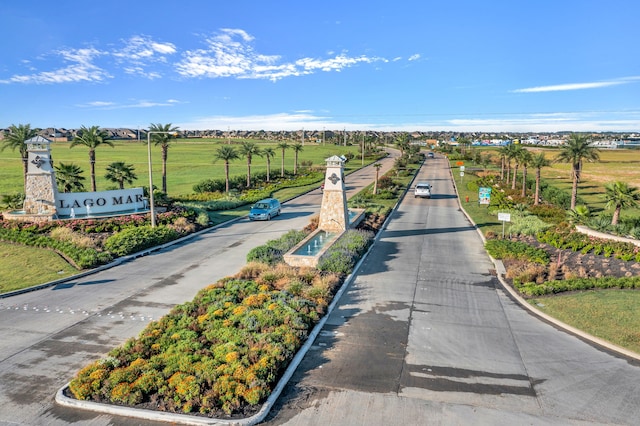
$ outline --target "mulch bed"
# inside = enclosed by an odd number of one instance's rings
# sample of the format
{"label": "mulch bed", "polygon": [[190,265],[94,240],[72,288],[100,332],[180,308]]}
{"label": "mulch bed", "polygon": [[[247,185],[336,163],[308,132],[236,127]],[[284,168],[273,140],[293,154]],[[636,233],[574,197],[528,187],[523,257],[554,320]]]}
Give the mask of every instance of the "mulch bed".
{"label": "mulch bed", "polygon": [[[517,237],[518,241],[524,242],[533,246],[544,250],[549,254],[550,260],[550,268],[556,271],[554,276],[546,276],[546,280],[559,280],[574,277],[596,278],[605,276],[616,277],[627,277],[640,275],[640,263],[633,261],[626,261],[610,257],[606,257],[602,255],[584,254],[570,250],[558,249],[550,245],[539,242],[533,237]],[[508,272],[510,267],[514,267],[520,263],[519,261],[508,260],[504,260],[503,263]]]}

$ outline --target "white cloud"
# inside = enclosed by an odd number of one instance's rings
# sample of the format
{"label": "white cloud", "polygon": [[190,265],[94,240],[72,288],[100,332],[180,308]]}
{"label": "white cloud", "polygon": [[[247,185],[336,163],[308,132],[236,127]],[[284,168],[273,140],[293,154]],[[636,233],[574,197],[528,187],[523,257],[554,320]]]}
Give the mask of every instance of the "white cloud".
{"label": "white cloud", "polygon": [[307,111],[303,112],[281,113],[265,115],[235,116],[219,116],[203,117],[191,122],[185,122],[176,124],[182,129],[189,130],[222,129],[257,130],[275,131],[284,130],[317,129],[336,130],[341,129],[354,130],[366,128],[366,124],[334,120],[329,117],[319,116]]}
{"label": "white cloud", "polygon": [[176,66],[177,71],[181,76],[190,78],[199,77],[217,78],[224,77],[233,77],[245,79],[268,79],[274,81],[291,76],[297,76],[314,73],[318,71],[331,72],[338,72],[345,68],[353,66],[359,63],[388,62],[384,58],[360,56],[356,57],[349,57],[345,52],[330,58],[303,58],[290,62],[282,62],[281,55],[267,55],[256,52],[251,44],[254,38],[243,30],[235,29],[223,29],[221,34],[206,39],[207,48],[189,51],[185,52],[184,57]]}
{"label": "white cloud", "polygon": [[147,69],[151,64],[167,62],[167,56],[176,53],[177,50],[174,44],[157,42],[146,36],[134,36],[124,41],[124,47],[113,50],[111,53],[118,63],[123,64],[123,71],[128,74],[138,75],[150,79],[154,79],[162,76],[157,70],[149,71]]}
{"label": "white cloud", "polygon": [[46,84],[57,83],[80,82],[100,82],[112,77],[107,71],[97,66],[92,62],[98,57],[107,54],[94,48],[84,48],[82,49],[72,49],[55,51],[55,54],[60,56],[66,62],[71,62],[71,65],[51,71],[47,71],[26,75],[15,75],[6,80],[0,81],[3,83],[25,83]]}
{"label": "white cloud", "polygon": [[627,78],[622,78],[613,80],[594,82],[561,84],[518,89],[511,91],[514,93],[536,93],[541,92],[564,91],[579,90],[592,89],[612,86],[631,83],[640,79],[640,77],[629,77]]}
{"label": "white cloud", "polygon": [[329,114],[317,115],[310,111],[299,111],[292,113],[282,113],[266,115],[234,116],[219,116],[203,117],[194,121],[176,124],[182,129],[188,130],[222,129],[282,131],[283,130],[340,130],[356,131],[361,130],[390,131],[449,131],[472,132],[539,132],[582,131],[586,132],[621,131],[637,132],[640,115],[640,111],[573,113],[518,114],[488,118],[462,117],[440,118],[436,120],[417,120],[394,124],[382,123],[374,124],[333,119]]}
{"label": "white cloud", "polygon": [[93,108],[103,110],[113,110],[135,108],[165,107],[171,107],[182,102],[172,99],[162,102],[143,100],[133,100],[132,102],[123,104],[118,104],[114,102],[104,101],[94,101],[77,105],[78,107],[85,108]]}
{"label": "white cloud", "polygon": [[113,102],[103,101],[92,101],[94,102],[90,102],[85,106],[101,107],[105,107],[114,105],[114,103]]}
{"label": "white cloud", "polygon": [[[385,58],[364,56],[350,56],[345,52],[337,54],[332,53],[326,58],[305,57],[291,61],[286,61],[279,55],[269,55],[256,52],[253,45],[254,37],[241,29],[224,28],[216,35],[205,39],[206,48],[184,51],[180,60],[175,65],[175,71],[181,76],[187,78],[216,78],[229,77],[241,79],[264,79],[275,81],[288,77],[312,74],[318,72],[339,72],[348,67],[377,62],[390,62]],[[136,35],[122,41],[122,45],[107,51],[100,51],[95,48],[71,49],[54,52],[64,60],[72,64],[52,71],[37,72],[32,66],[32,74],[15,75],[0,82],[5,84],[16,83],[32,84],[82,82],[83,81],[100,82],[113,77],[106,69],[97,65],[96,61],[100,57],[106,58],[105,67],[115,65],[124,73],[150,79],[157,79],[163,77],[161,64],[168,64],[170,56],[178,53],[178,49],[174,43],[157,41],[146,35]],[[409,60],[416,60],[420,55],[413,55]]]}
{"label": "white cloud", "polygon": [[421,55],[419,54],[415,54],[411,56],[407,59],[410,61],[414,61],[420,59]]}

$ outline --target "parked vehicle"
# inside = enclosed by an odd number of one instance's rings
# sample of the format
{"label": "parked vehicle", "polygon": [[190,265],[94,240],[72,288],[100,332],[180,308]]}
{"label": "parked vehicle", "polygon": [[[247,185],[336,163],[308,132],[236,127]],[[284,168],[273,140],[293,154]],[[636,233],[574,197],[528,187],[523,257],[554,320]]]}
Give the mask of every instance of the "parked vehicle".
{"label": "parked vehicle", "polygon": [[414,198],[420,197],[425,198],[431,198],[431,189],[432,189],[431,185],[427,182],[418,182],[415,187],[414,192]]}
{"label": "parked vehicle", "polygon": [[433,152],[429,152],[427,155],[428,158],[435,158],[435,154]]}
{"label": "parked vehicle", "polygon": [[281,203],[277,199],[273,198],[269,198],[261,200],[254,204],[250,211],[248,216],[250,220],[270,220],[272,218],[281,214]]}

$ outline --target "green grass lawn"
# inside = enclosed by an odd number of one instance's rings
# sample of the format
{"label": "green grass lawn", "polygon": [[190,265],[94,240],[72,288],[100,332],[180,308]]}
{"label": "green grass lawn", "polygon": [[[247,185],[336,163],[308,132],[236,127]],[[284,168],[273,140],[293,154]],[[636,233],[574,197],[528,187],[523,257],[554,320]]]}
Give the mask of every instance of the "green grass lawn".
{"label": "green grass lawn", "polygon": [[[605,202],[604,198],[605,190],[605,184],[616,181],[623,181],[640,189],[640,174],[637,166],[640,162],[640,150],[628,149],[616,149],[614,150],[603,150],[599,151],[600,161],[584,163],[578,190],[578,195],[591,210],[595,213],[604,211]],[[572,186],[571,167],[568,163],[552,163],[551,167],[546,167],[541,170],[541,177],[550,184],[565,191],[570,194]],[[529,148],[533,153],[544,152],[548,159],[553,160],[560,150],[556,148],[533,148]],[[499,162],[497,148],[478,148],[485,153],[490,153],[498,166],[493,165],[492,167],[499,170]],[[534,178],[535,170],[528,169],[528,177]],[[639,212],[623,212],[623,214],[629,214],[637,216]],[[521,177],[522,169],[517,172]]]}
{"label": "green grass lawn", "polygon": [[[0,293],[2,293],[45,283],[70,276],[78,272],[77,270],[70,265],[56,253],[50,250],[11,244],[0,242]],[[19,275],[15,271],[20,271]]]}
{"label": "green grass lawn", "polygon": [[[178,196],[192,193],[195,184],[207,179],[224,179],[224,162],[215,159],[216,149],[227,141],[209,139],[177,139],[170,144],[167,163],[167,189],[169,196]],[[104,178],[107,166],[112,162],[121,161],[134,165],[137,179],[131,187],[148,186],[148,154],[146,142],[128,141],[114,141],[114,148],[107,145],[96,148],[96,182],[98,191],[115,189],[117,185]],[[360,166],[357,146],[339,146],[331,144],[324,145],[311,142],[304,144],[303,150],[298,153],[298,165],[305,161],[311,161],[314,165],[325,166],[324,160],[333,155],[344,155],[350,152],[355,154],[356,158],[346,164],[345,171],[350,172]],[[0,152],[0,195],[12,194],[24,192],[23,185],[22,164],[19,154],[8,149]],[[90,190],[88,149],[83,146],[70,147],[70,142],[54,142],[50,151],[55,164],[72,163],[78,166],[84,171],[86,192]],[[255,141],[260,148],[272,147],[276,154],[271,160],[271,175],[279,175],[281,170],[282,151],[277,146],[277,142]],[[153,182],[156,187],[161,188],[162,165],[160,147],[152,145]],[[247,175],[247,160],[241,156],[230,164],[230,176]],[[251,174],[265,172],[267,167],[265,157],[253,157],[251,168]],[[290,148],[285,151],[285,170],[294,170],[294,151]],[[240,141],[232,140],[232,146],[238,148]],[[295,141],[287,141],[291,146]]]}
{"label": "green grass lawn", "polygon": [[558,295],[528,300],[531,304],[540,310],[563,322],[597,337],[640,354],[640,304],[640,292],[633,290],[602,290],[598,291],[587,291],[571,294]]}

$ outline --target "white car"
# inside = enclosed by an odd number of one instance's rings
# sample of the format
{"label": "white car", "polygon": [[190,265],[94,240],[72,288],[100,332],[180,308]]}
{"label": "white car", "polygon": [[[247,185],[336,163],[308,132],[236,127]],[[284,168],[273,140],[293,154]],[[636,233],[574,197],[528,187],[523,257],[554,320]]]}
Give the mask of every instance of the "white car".
{"label": "white car", "polygon": [[432,189],[431,185],[427,182],[418,182],[415,187],[414,193],[414,197],[431,198],[431,189]]}

